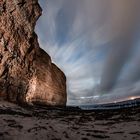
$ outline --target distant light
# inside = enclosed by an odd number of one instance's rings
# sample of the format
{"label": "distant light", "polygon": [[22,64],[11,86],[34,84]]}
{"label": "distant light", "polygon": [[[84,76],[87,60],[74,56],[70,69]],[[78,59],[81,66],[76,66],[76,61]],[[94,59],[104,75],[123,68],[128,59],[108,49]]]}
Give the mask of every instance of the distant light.
{"label": "distant light", "polygon": [[117,102],[118,101],[114,101],[115,105]]}
{"label": "distant light", "polygon": [[130,100],[135,100],[137,98],[135,97],[130,97]]}

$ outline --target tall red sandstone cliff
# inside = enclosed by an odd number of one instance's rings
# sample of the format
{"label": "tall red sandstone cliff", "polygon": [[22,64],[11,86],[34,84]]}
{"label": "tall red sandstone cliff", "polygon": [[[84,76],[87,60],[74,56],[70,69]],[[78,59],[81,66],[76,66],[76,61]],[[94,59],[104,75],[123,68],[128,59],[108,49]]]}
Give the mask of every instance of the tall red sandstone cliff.
{"label": "tall red sandstone cliff", "polygon": [[66,90],[66,78],[64,74],[56,65],[51,62],[51,58],[45,51],[40,48],[37,40],[37,36],[34,31],[35,25],[37,20],[41,14],[41,9],[38,3],[38,0],[0,0],[0,99],[18,103],[36,103],[48,105],[66,105],[66,97],[67,99]]}

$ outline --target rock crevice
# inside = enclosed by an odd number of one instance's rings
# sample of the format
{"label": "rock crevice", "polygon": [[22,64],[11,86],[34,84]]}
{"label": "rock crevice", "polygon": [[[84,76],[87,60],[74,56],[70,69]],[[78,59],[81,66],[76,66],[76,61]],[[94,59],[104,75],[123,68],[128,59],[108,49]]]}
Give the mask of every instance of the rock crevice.
{"label": "rock crevice", "polygon": [[36,103],[48,105],[66,105],[66,97],[67,99],[66,90],[66,78],[64,74],[56,65],[51,62],[51,58],[45,51],[40,48],[38,43],[37,36],[34,31],[35,25],[37,20],[40,16],[42,11],[38,3],[38,0],[0,0],[0,99],[18,103]]}

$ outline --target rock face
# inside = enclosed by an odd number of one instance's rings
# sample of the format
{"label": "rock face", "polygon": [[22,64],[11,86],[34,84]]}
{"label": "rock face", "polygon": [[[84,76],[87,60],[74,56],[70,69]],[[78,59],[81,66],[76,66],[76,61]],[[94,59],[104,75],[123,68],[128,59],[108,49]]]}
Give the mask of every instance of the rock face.
{"label": "rock face", "polygon": [[62,71],[54,64],[51,62],[51,58],[45,51],[40,48],[37,40],[37,36],[34,31],[34,28],[37,20],[41,14],[42,11],[38,3],[38,0],[0,0],[0,99],[18,103],[36,103],[48,105],[66,105],[66,97],[67,99],[66,90],[66,78]]}

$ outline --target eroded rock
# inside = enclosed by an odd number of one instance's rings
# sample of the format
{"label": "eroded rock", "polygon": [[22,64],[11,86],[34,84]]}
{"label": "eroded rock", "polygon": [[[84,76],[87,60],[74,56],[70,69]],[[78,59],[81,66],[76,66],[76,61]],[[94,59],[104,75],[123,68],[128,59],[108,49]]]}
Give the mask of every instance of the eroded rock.
{"label": "eroded rock", "polygon": [[45,51],[40,48],[37,40],[37,36],[34,31],[35,25],[37,20],[41,14],[41,9],[38,3],[38,0],[0,0],[0,99],[18,103],[36,103],[48,105],[66,105],[66,97],[67,99],[66,90],[66,78],[64,74],[56,65],[51,62],[51,58]]}

